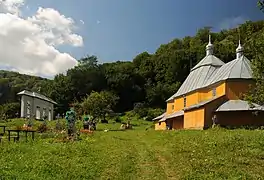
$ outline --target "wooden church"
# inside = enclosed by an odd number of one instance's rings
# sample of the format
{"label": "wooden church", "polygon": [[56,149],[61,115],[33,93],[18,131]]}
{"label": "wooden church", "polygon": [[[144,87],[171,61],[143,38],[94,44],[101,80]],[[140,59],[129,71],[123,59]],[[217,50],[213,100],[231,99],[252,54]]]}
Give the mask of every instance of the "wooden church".
{"label": "wooden church", "polygon": [[[225,126],[257,125],[264,125],[264,108],[256,104],[250,106],[247,102],[242,100],[242,95],[249,90],[249,86],[254,84],[250,62],[243,54],[243,48],[239,42],[238,48],[236,50],[236,59],[229,62],[225,63],[215,56],[213,54],[213,45],[211,42],[211,38],[209,35],[209,42],[206,48],[206,55],[196,66],[192,68],[190,73],[176,93],[167,100],[167,107],[165,113],[153,119],[155,123],[155,130],[176,129],[205,129],[212,126],[212,117],[216,116],[218,124]],[[253,112],[258,112],[257,115]]]}

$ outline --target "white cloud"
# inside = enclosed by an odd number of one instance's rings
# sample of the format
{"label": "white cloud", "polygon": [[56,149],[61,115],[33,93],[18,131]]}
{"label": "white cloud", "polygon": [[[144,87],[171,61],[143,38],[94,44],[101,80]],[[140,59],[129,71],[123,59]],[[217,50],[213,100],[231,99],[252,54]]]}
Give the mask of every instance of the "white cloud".
{"label": "white cloud", "polygon": [[39,8],[36,13],[36,14],[31,17],[22,18],[20,15],[20,7],[25,4],[23,0],[0,0],[0,66],[11,67],[10,69],[23,73],[35,75],[50,76],[56,75],[55,74],[64,72],[68,69],[76,65],[77,63],[76,59],[66,53],[63,53],[56,49],[59,45],[83,46],[83,40],[81,36],[74,33],[75,27],[75,23],[73,19],[64,16],[54,9],[50,8]]}
{"label": "white cloud", "polygon": [[85,24],[83,20],[81,20],[79,21],[83,24]]}
{"label": "white cloud", "polygon": [[224,19],[219,25],[219,27],[221,30],[224,29],[228,29],[235,28],[246,21],[247,19],[248,21],[248,19],[242,16],[238,16],[236,17],[232,17]]}
{"label": "white cloud", "polygon": [[20,11],[20,9],[19,11],[20,7],[24,5],[24,0],[0,0],[0,12],[6,13],[8,12],[14,14],[19,15]]}
{"label": "white cloud", "polygon": [[97,21],[96,23],[99,24],[102,22],[98,20]]}

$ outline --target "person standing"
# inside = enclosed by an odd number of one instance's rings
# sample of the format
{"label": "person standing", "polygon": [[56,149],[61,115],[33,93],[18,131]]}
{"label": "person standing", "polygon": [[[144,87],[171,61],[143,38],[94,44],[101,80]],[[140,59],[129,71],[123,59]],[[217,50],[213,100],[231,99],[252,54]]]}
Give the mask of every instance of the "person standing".
{"label": "person standing", "polygon": [[75,128],[76,114],[74,110],[73,111],[73,107],[71,110],[66,112],[66,116],[65,117],[67,124],[68,131],[68,135],[69,137],[73,137],[75,133]]}
{"label": "person standing", "polygon": [[217,120],[217,116],[214,114],[212,118],[213,125],[212,126],[213,128],[217,126],[218,122]]}

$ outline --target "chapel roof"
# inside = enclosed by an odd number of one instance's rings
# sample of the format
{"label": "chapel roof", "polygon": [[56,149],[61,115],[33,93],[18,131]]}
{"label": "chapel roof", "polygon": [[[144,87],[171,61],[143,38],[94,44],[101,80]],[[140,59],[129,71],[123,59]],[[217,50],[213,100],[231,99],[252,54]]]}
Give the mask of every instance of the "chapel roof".
{"label": "chapel roof", "polygon": [[45,101],[47,101],[53,104],[58,104],[56,102],[49,98],[41,94],[35,92],[27,91],[29,90],[24,90],[16,94],[19,95],[24,95],[32,97],[35,97]]}

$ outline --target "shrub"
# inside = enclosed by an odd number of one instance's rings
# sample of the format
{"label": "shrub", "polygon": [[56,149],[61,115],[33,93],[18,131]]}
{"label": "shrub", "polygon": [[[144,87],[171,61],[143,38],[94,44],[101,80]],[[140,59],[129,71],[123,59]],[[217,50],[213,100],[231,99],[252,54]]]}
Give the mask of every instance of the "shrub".
{"label": "shrub", "polygon": [[163,109],[158,109],[160,108],[155,109],[149,108],[147,112],[147,116],[146,120],[148,121],[152,121],[152,119],[162,114],[164,111]]}
{"label": "shrub", "polygon": [[38,132],[41,133],[46,132],[48,129],[47,125],[43,124],[40,124],[37,129]]}
{"label": "shrub", "polygon": [[114,119],[115,122],[117,123],[121,123],[122,121],[120,117],[118,116],[117,115]]}
{"label": "shrub", "polygon": [[108,121],[108,120],[103,119],[102,121],[101,119],[101,123],[106,123],[107,125]]}

